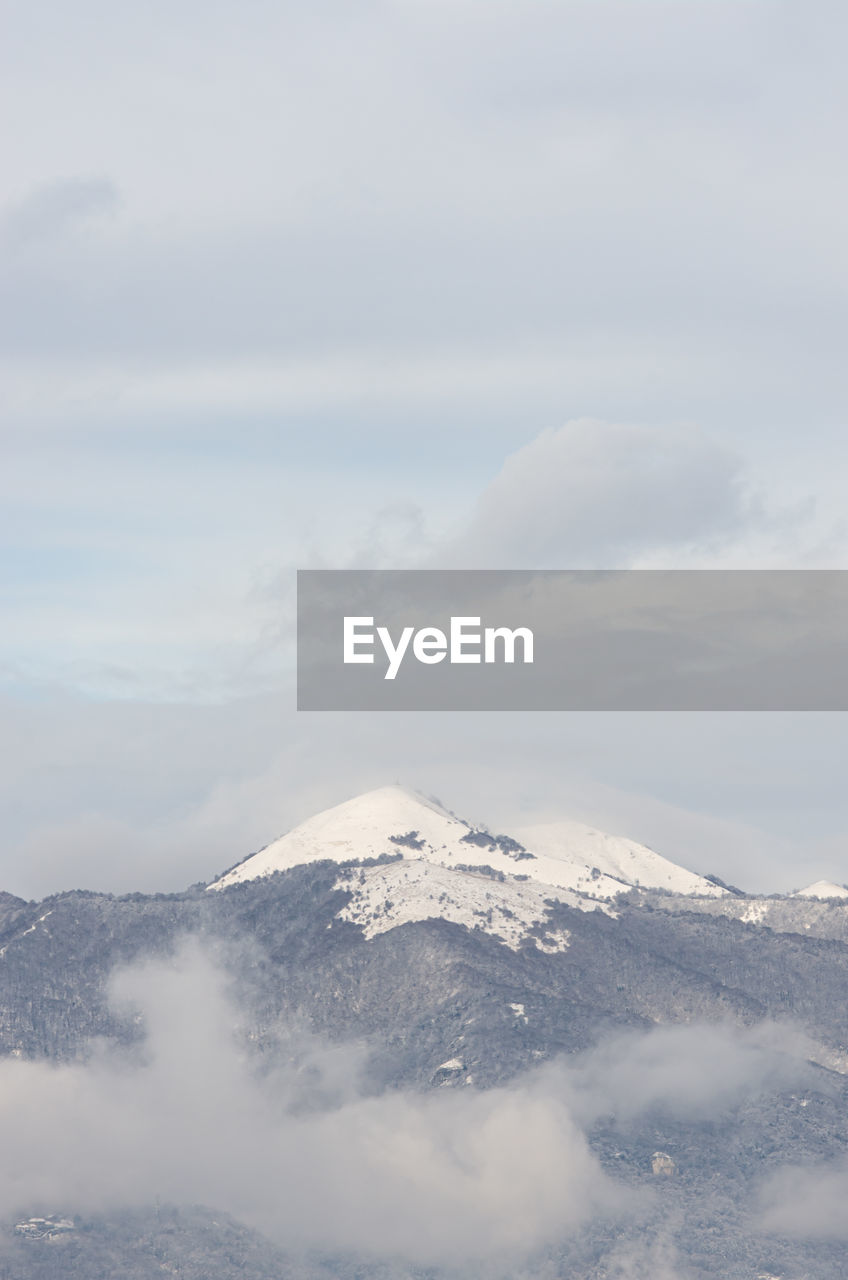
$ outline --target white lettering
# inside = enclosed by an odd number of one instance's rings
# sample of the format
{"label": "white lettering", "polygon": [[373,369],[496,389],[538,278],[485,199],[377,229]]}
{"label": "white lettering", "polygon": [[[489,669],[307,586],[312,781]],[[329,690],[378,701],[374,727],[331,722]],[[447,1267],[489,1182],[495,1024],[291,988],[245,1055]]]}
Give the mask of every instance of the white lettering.
{"label": "white lettering", "polygon": [[349,617],[345,616],[343,623],[343,660],[345,664],[352,663],[374,663],[374,654],[356,653],[357,645],[369,644],[373,646],[374,639],[373,632],[366,635],[357,635],[357,626],[373,626],[374,617],[356,616]]}
{"label": "white lettering", "polygon": [[424,664],[434,664],[443,660],[447,651],[447,639],[445,634],[442,630],[432,627],[419,629],[414,638],[413,645],[413,652],[416,659]]}
{"label": "white lettering", "polygon": [[480,663],[481,659],[479,652],[475,654],[464,652],[464,644],[480,644],[480,634],[467,634],[464,630],[465,626],[479,626],[481,619],[477,617],[452,617],[450,621],[450,663]]}
{"label": "white lettering", "polygon": [[486,628],[484,634],[484,662],[489,663],[497,662],[496,640],[503,639],[503,661],[508,664],[513,664],[515,660],[515,649],[516,639],[520,638],[522,642],[522,661],[527,664],[532,664],[534,660],[533,653],[534,634],[529,628],[521,627],[514,629],[501,627],[497,628]]}
{"label": "white lettering", "polygon": [[377,627],[377,634],[382,643],[389,661],[389,666],[383,678],[390,680],[394,680],[414,631],[412,625],[403,628],[397,647],[393,642],[387,627]]}
{"label": "white lettering", "polygon": [[350,616],[343,619],[343,663],[374,664],[374,644],[378,638],[388,661],[384,679],[394,680],[410,647],[416,660],[427,665],[437,664],[449,656],[450,664],[515,663],[517,641],[521,642],[521,663],[532,664],[534,660],[534,636],[530,628],[487,627],[480,631],[480,617],[457,616],[450,619],[449,639],[444,630],[429,626],[416,629],[411,626],[402,627],[396,644],[387,626],[379,626],[373,631],[374,618],[369,616]]}

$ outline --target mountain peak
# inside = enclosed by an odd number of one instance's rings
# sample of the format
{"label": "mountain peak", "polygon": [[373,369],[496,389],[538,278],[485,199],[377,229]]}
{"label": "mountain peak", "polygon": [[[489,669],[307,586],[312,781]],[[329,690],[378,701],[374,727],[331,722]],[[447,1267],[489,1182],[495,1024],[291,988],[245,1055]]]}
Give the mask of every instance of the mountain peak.
{"label": "mountain peak", "polygon": [[368,869],[366,890],[361,876],[343,886],[353,893],[355,903],[342,914],[364,926],[368,935],[410,920],[439,916],[469,923],[467,905],[473,903],[474,924],[490,910],[480,903],[495,903],[503,918],[500,925],[489,930],[504,940],[516,931],[505,922],[515,915],[522,937],[527,925],[545,917],[551,899],[587,910],[606,910],[616,896],[635,887],[692,895],[722,897],[726,891],[634,841],[569,821],[530,828],[509,836],[471,827],[435,800],[398,784],[366,792],[311,817],[208,886],[216,890],[320,860],[349,863],[381,863]]}
{"label": "mountain peak", "polygon": [[460,821],[435,799],[404,785],[395,783],[383,786],[357,795],[316,815],[307,821],[316,824],[319,819],[326,820],[327,825],[338,823],[351,823],[365,825],[396,822],[408,816],[413,817],[429,812],[453,821]]}
{"label": "mountain peak", "polygon": [[241,863],[209,886],[216,889],[315,861],[327,859],[343,863],[373,859],[389,853],[432,855],[458,843],[472,828],[450,813],[435,800],[400,785],[389,785],[364,793],[316,814]]}
{"label": "mountain peak", "polygon": [[843,886],[827,880],[819,880],[798,891],[791,896],[798,898],[832,899],[837,898],[844,899],[848,898],[848,890]]}

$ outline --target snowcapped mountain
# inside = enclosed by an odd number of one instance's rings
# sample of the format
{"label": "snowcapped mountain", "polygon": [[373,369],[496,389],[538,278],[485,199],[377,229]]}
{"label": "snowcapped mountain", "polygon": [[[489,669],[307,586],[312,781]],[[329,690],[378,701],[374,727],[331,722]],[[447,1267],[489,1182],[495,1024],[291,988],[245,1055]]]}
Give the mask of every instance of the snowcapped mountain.
{"label": "snowcapped mountain", "polygon": [[832,899],[848,899],[848,890],[843,886],[827,880],[819,880],[796,892],[792,897],[801,898],[810,898],[827,900]]}
{"label": "snowcapped mountain", "polygon": [[[143,1034],[154,1050],[177,1020],[157,1013],[164,980],[154,978],[148,1019],[110,1001],[113,973],[148,957],[179,980],[182,940],[193,937],[216,961],[190,976],[185,1006],[219,1007],[197,995],[220,967],[234,1002],[203,1051],[210,1079],[234,1083],[236,1102],[200,1110],[204,1132],[232,1112],[238,1130],[252,1111],[225,1055],[232,1053],[269,1088],[275,1117],[293,1100],[295,1123],[315,1113],[322,1137],[348,1096],[347,1062],[361,1075],[363,1095],[352,1093],[356,1131],[367,1134],[374,1102],[408,1096],[429,1140],[430,1102],[444,1091],[450,1118],[467,1105],[476,1136],[488,1089],[502,1089],[506,1187],[514,1186],[513,1088],[529,1087],[533,1106],[550,1079],[557,1109],[581,1099],[582,1142],[614,1185],[651,1214],[637,1229],[678,1241],[687,1277],[845,1277],[844,1239],[800,1241],[751,1231],[764,1178],[782,1166],[842,1165],[848,1089],[848,901],[831,882],[812,885],[799,896],[753,897],[706,880],[636,843],[571,822],[496,834],[471,826],[432,800],[389,786],[315,816],[209,885],[153,896],[67,891],[38,904],[0,894],[0,1046],[11,1084],[31,1067],[46,1079],[43,1062],[82,1073],[93,1043],[120,1046],[116,1062],[157,1060],[137,1053]],[[297,1274],[305,1280],[340,1280],[365,1273],[361,1255],[289,1261],[259,1237],[239,1235],[218,1210],[187,1209],[181,1236],[166,1206],[94,1221],[77,1206],[73,1176],[62,1204],[21,1196],[20,1213],[0,1226],[0,1240],[19,1280],[122,1274],[133,1280],[168,1265],[191,1280]],[[589,1280],[621,1273],[623,1226],[604,1221],[560,1240],[540,1271]],[[450,1166],[475,1168],[475,1146],[455,1141],[452,1118],[446,1132]],[[197,1093],[197,1039],[190,1025],[178,1044],[191,1042],[188,1089]],[[424,1272],[377,1261],[369,1272],[393,1280]],[[658,1254],[638,1275],[672,1274]],[[717,1081],[709,1112],[689,1104]],[[252,1170],[256,1142],[229,1143],[240,1151]],[[456,1280],[455,1266],[430,1272],[434,1280]],[[399,1137],[417,1163],[423,1143]],[[598,1091],[596,1075],[615,1083],[615,1096]],[[532,1141],[547,1149],[546,1123]],[[92,1095],[100,1106],[102,1075]]]}
{"label": "snowcapped mountain", "polygon": [[726,892],[707,880],[672,863],[642,845],[572,822],[535,827],[513,837],[474,828],[436,802],[396,785],[369,792],[312,817],[208,886],[217,890],[327,858],[345,864],[381,859],[378,864],[346,870],[336,884],[353,895],[338,917],[360,925],[368,938],[405,923],[437,917],[484,930],[516,949],[532,929],[541,950],[563,950],[569,943],[564,930],[544,931],[552,902],[614,915],[611,900],[633,887],[669,890],[674,893],[719,897]]}

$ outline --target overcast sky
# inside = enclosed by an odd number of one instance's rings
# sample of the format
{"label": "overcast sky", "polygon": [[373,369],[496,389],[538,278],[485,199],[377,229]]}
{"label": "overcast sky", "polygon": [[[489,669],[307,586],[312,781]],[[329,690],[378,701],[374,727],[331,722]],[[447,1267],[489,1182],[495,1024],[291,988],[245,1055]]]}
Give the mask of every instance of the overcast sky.
{"label": "overcast sky", "polygon": [[0,81],[5,132],[0,170],[0,445],[1,886],[29,897],[68,887],[173,889],[212,875],[317,807],[396,778],[492,824],[565,812],[641,839],[687,865],[760,889],[786,889],[822,876],[848,880],[848,826],[840,761],[848,754],[844,716],[297,716],[291,674],[293,575],[296,566],[620,567],[625,566],[848,567],[845,359],[846,227],[844,6],[783,1],[423,0],[110,4],[5,0]]}

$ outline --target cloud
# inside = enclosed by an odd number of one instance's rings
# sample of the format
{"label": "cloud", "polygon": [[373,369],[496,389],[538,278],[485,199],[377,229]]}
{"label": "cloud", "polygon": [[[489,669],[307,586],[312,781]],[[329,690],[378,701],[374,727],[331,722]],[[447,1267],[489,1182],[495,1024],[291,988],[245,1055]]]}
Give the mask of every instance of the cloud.
{"label": "cloud", "polygon": [[54,682],[102,697],[208,702],[280,687],[293,662],[294,567],[704,567],[739,567],[778,562],[790,538],[795,565],[812,542],[813,512],[776,502],[768,515],[752,492],[751,468],[718,440],[694,428],[628,426],[581,419],[544,432],[506,459],[497,477],[483,488],[479,475],[436,492],[411,469],[399,486],[379,469],[352,484],[349,476],[329,475],[318,485],[314,469],[287,471],[280,458],[267,467],[211,447],[198,459],[192,447],[166,455],[126,460],[90,444],[86,450],[22,443],[0,487],[15,534],[0,659],[33,683]]}
{"label": "cloud", "polygon": [[569,817],[639,840],[694,871],[713,873],[752,892],[786,891],[817,878],[844,879],[843,801],[838,763],[844,754],[845,727],[838,715],[771,715],[766,726],[750,715],[576,714],[568,717],[489,713],[485,718],[447,713],[381,715],[299,715],[289,691],[213,705],[94,701],[46,689],[25,700],[0,694],[0,745],[7,764],[0,778],[5,840],[0,856],[0,887],[29,898],[80,887],[110,892],[175,891],[212,876],[319,811],[368,789],[396,781],[439,796],[470,819],[508,832],[531,823]]}
{"label": "cloud", "polygon": [[[58,1064],[5,1059],[0,1065],[0,1214],[101,1212],[155,1202],[200,1203],[232,1214],[292,1251],[345,1252],[451,1267],[482,1267],[480,1275],[545,1275],[544,1249],[573,1238],[590,1224],[613,1231],[608,1273],[623,1280],[684,1276],[672,1240],[683,1225],[667,1213],[658,1226],[656,1198],[606,1175],[585,1136],[598,1119],[614,1115],[623,1123],[665,1115],[685,1122],[720,1116],[741,1102],[804,1078],[804,1041],[789,1027],[732,1028],[693,1026],[616,1036],[576,1059],[561,1059],[499,1088],[367,1094],[367,1046],[322,1043],[300,1026],[283,1027],[274,1063],[250,1057],[251,1016],[235,997],[224,965],[233,959],[187,938],[170,959],[152,959],[115,973],[110,987],[114,1011],[144,1028],[143,1038],[130,1049],[95,1043],[87,1063]],[[769,1190],[766,1229],[797,1222],[821,1184],[802,1185],[794,1219],[769,1206],[798,1189],[788,1176]],[[846,1175],[824,1182],[816,1229],[836,1235]]]}
{"label": "cloud", "polygon": [[664,1236],[649,1242],[629,1240],[615,1247],[605,1262],[607,1276],[612,1280],[690,1280],[693,1274],[690,1268],[683,1262],[674,1241]]}
{"label": "cloud", "polygon": [[848,1163],[842,1160],[826,1166],[814,1167],[787,1167],[776,1172],[760,1189],[757,1225],[760,1230],[784,1237],[830,1240],[848,1240],[848,1221],[845,1214],[845,1207],[848,1196]]}
{"label": "cloud", "polygon": [[[247,1051],[252,1027],[212,954],[188,939],[170,960],[152,960],[115,974],[110,994],[116,1012],[143,1025],[145,1037],[134,1051],[95,1046],[89,1062],[64,1065],[7,1060],[0,1064],[0,1139],[5,1154],[0,1179],[0,1213],[99,1211],[162,1200],[201,1203],[230,1212],[292,1250],[351,1251],[435,1264],[489,1259],[500,1267],[603,1219],[625,1226],[652,1203],[604,1175],[583,1130],[611,1112],[625,1121],[660,1111],[683,1120],[721,1114],[742,1100],[803,1076],[803,1041],[789,1029],[769,1027],[746,1031],[694,1025],[614,1038],[576,1061],[551,1064],[504,1087],[366,1096],[359,1087],[365,1059],[362,1045],[326,1047],[295,1027],[284,1030],[282,1059],[260,1073]],[[628,1241],[626,1230],[609,1274],[625,1277],[672,1274],[673,1248],[665,1239]]]}
{"label": "cloud", "polygon": [[642,557],[664,551],[686,555],[694,544],[715,545],[741,535],[757,517],[756,506],[747,491],[741,457],[694,427],[671,428],[614,424],[582,418],[545,431],[506,459],[502,468],[473,505],[467,525],[448,545],[438,559],[465,568],[629,568]]}
{"label": "cloud", "polygon": [[[191,943],[170,963],[154,962],[116,976],[112,990],[118,1008],[144,1021],[147,1033],[141,1060],[128,1061],[104,1049],[87,1065],[60,1066],[14,1061],[0,1063],[0,1136],[4,1152],[0,1202],[2,1212],[84,1211],[152,1202],[157,1196],[177,1203],[198,1202],[229,1211],[292,1249],[350,1250],[403,1256],[423,1262],[447,1262],[528,1250],[568,1233],[595,1216],[623,1212],[629,1200],[602,1172],[561,1097],[519,1084],[485,1093],[447,1091],[426,1095],[394,1093],[371,1099],[337,1085],[346,1072],[337,1052],[329,1106],[315,1109],[314,1070],[323,1071],[321,1054],[307,1051],[306,1089],[298,1078],[298,1063],[260,1082],[234,1036],[235,1013],[219,970]],[[353,1050],[346,1071],[354,1074],[359,1057]]]}
{"label": "cloud", "polygon": [[696,1121],[724,1114],[735,1106],[811,1078],[812,1070],[807,1061],[815,1052],[813,1044],[801,1029],[791,1024],[764,1022],[747,1029],[729,1024],[658,1027],[646,1033],[629,1033],[608,1037],[566,1071],[572,1109],[583,1125],[610,1115],[626,1123],[649,1113],[661,1113],[678,1121]]}
{"label": "cloud", "polygon": [[76,176],[54,180],[36,188],[18,202],[7,207],[0,215],[0,237],[15,246],[57,238],[95,218],[114,214],[120,204],[119,190],[110,179],[105,178]]}
{"label": "cloud", "polygon": [[[832,410],[838,375],[841,214],[846,184],[837,157],[844,78],[833,54],[844,19],[831,4],[800,38],[775,6],[689,3],[683,16],[665,5],[257,5],[248,25],[227,5],[200,21],[194,2],[169,15],[169,42],[154,43],[143,22],[104,23],[96,5],[84,0],[77,25],[59,18],[46,30],[21,14],[22,37],[6,55],[15,118],[23,123],[10,141],[9,178],[25,189],[68,166],[75,173],[119,173],[135,232],[122,243],[63,273],[54,295],[39,272],[14,293],[13,349],[49,361],[31,379],[42,388],[67,359],[141,373],[165,421],[184,413],[187,399],[208,409],[227,397],[232,430],[244,431],[245,401],[287,399],[264,385],[304,353],[308,382],[338,403],[339,362],[373,357],[346,396],[340,433],[371,430],[370,413],[355,413],[378,386],[388,351],[416,364],[445,352],[491,423],[506,397],[513,439],[527,422],[528,401],[537,422],[570,412],[698,413],[708,404],[716,420],[765,439],[780,414],[784,444],[815,419],[809,399]],[[391,410],[394,426],[409,424],[422,380],[437,388],[445,377],[435,358],[413,378],[403,410]],[[499,376],[502,359],[528,365],[514,391]],[[466,431],[470,415],[449,411],[443,433]],[[541,351],[544,417],[534,390]],[[135,430],[151,431],[150,413],[140,415]],[[102,408],[111,425],[116,413],[108,395]],[[253,378],[240,362],[259,361]]]}

